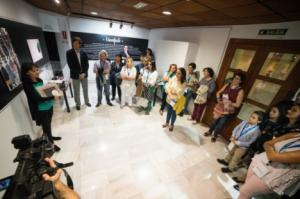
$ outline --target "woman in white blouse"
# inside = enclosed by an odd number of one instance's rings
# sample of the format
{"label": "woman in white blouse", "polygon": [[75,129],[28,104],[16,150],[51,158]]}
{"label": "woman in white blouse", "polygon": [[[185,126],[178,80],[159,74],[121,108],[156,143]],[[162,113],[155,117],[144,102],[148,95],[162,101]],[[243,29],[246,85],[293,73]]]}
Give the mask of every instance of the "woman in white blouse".
{"label": "woman in white blouse", "polygon": [[128,103],[128,106],[132,106],[132,99],[135,93],[136,89],[135,83],[136,75],[136,70],[134,66],[133,65],[133,59],[130,57],[129,56],[126,60],[126,65],[122,67],[122,69],[120,75],[122,80],[121,87],[122,94],[121,101],[121,108],[123,108],[124,107],[126,102]]}
{"label": "woman in white blouse", "polygon": [[179,99],[183,96],[186,86],[185,81],[186,83],[186,72],[184,68],[179,68],[176,73],[176,76],[174,77],[170,80],[168,82],[166,85],[167,101],[167,112],[166,123],[161,126],[164,128],[169,127],[169,131],[173,131],[175,120],[176,122],[176,118],[177,114],[173,107]]}
{"label": "woman in white blouse", "polygon": [[155,86],[157,80],[158,74],[156,70],[156,66],[155,62],[153,62],[149,61],[147,66],[146,66],[142,69],[141,70],[141,76],[144,88],[145,97],[148,101],[147,108],[146,106],[145,111],[146,115],[150,115],[149,114],[152,109],[155,91],[156,87]]}

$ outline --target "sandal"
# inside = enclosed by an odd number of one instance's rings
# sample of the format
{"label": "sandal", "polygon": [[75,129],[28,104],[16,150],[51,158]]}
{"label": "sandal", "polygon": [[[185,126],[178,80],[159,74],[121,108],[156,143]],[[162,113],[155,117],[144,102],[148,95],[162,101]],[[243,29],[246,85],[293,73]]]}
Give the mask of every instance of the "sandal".
{"label": "sandal", "polygon": [[238,183],[245,183],[245,180],[240,179],[242,178],[236,177],[232,177],[233,180]]}
{"label": "sandal", "polygon": [[211,135],[212,133],[209,131],[208,131],[204,133],[204,137],[205,135],[206,137]]}
{"label": "sandal", "polygon": [[160,110],[159,112],[162,117],[163,114],[163,110]]}
{"label": "sandal", "polygon": [[169,126],[168,124],[164,124],[163,123],[162,128],[165,128]]}

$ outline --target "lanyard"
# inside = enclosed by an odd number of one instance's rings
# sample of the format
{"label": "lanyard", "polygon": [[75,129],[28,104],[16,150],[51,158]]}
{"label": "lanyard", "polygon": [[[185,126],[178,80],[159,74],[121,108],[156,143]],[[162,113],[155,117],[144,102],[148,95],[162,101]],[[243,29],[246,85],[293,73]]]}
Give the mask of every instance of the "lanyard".
{"label": "lanyard", "polygon": [[104,61],[105,62],[100,61],[100,68],[103,68],[104,69],[106,62]]}
{"label": "lanyard", "polygon": [[150,75],[150,71],[148,69],[147,76],[146,83],[148,83],[148,80]]}
{"label": "lanyard", "polygon": [[255,125],[253,127],[246,129],[248,127],[247,123],[246,123],[243,128],[239,136],[236,138],[237,140],[241,137],[247,134],[252,131],[258,127],[259,126]]}
{"label": "lanyard", "polygon": [[126,68],[128,76],[129,78],[131,71],[131,69]]}
{"label": "lanyard", "polygon": [[298,140],[296,140],[292,142],[286,144],[282,146],[280,150],[278,151],[280,152],[284,151],[286,149],[295,148],[300,147],[300,144],[293,145],[300,140],[299,138]]}

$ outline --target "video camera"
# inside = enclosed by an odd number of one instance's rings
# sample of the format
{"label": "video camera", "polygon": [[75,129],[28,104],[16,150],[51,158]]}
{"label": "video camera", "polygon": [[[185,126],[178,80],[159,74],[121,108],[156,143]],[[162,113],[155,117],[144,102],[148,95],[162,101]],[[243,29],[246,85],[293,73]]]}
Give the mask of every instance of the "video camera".
{"label": "video camera", "polygon": [[[51,176],[55,175],[57,169],[66,167],[74,165],[72,163],[62,164],[56,162],[56,168],[50,167],[47,162],[43,161],[46,157],[50,158],[54,153],[54,145],[48,140],[46,136],[42,136],[42,137],[32,141],[29,135],[23,135],[13,138],[12,143],[14,146],[14,148],[19,150],[17,156],[14,160],[14,162],[19,162],[15,174],[11,178],[11,182],[7,184],[7,190],[3,198],[4,199],[58,199],[53,183],[51,181],[47,181],[43,180],[42,175],[47,174]],[[69,185],[72,189],[73,184],[72,180],[65,170],[64,171]]]}

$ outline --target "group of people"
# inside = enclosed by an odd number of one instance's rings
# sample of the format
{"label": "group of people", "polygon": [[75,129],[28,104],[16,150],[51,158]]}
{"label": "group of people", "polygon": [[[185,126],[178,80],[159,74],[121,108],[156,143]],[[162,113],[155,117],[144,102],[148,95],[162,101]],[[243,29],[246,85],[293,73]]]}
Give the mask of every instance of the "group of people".
{"label": "group of people", "polygon": [[[251,199],[254,195],[274,192],[280,195],[284,195],[292,196],[300,187],[300,100],[298,95],[294,101],[288,100],[280,102],[273,106],[268,112],[255,111],[251,114],[248,120],[243,121],[234,128],[230,140],[230,144],[226,147],[228,151],[227,155],[223,158],[217,159],[218,163],[224,166],[221,170],[224,173],[231,173],[243,167],[247,167],[247,172],[242,176],[233,176],[234,181],[245,184],[241,187],[235,184],[234,188],[240,191],[238,199]],[[163,79],[164,83],[162,88],[163,92],[162,99],[162,105],[160,111],[162,116],[165,106],[167,106],[167,113],[166,122],[163,126],[163,128],[169,127],[170,132],[173,130],[176,117],[182,113],[187,113],[187,108],[191,99],[194,99],[194,110],[189,120],[194,120],[194,125],[201,121],[202,114],[207,102],[212,95],[216,87],[214,79],[214,71],[210,68],[203,68],[203,77],[199,82],[195,71],[196,66],[192,63],[188,65],[187,76],[184,68],[177,69],[176,64],[171,64],[169,69],[164,75]],[[237,111],[240,108],[244,98],[244,91],[242,87],[245,80],[245,76],[243,72],[239,71],[234,74],[233,78],[226,82],[216,93],[217,102],[214,107],[212,115],[213,117],[209,130],[203,134],[206,136],[211,136],[211,142],[216,142],[218,135],[222,133],[227,122],[236,116]]]}
{"label": "group of people", "polygon": [[[108,58],[108,53],[104,50],[99,51],[99,60],[96,61],[94,65],[93,71],[96,75],[96,83],[98,94],[98,99],[96,107],[99,107],[102,103],[102,95],[104,90],[107,105],[112,106],[114,105],[110,102],[114,100],[117,93],[122,109],[126,103],[130,106],[132,106],[132,99],[136,94],[139,80],[141,80],[145,89],[142,90],[152,91],[157,79],[157,74],[154,60],[154,56],[151,49],[149,47],[146,53],[141,56],[141,63],[134,67],[134,63],[127,46],[124,46],[124,50],[120,54],[116,54],[112,63]],[[75,101],[77,110],[80,110],[81,103],[80,100],[80,83],[82,84],[84,99],[86,106],[90,107],[87,84],[88,70],[88,59],[86,53],[80,50],[81,42],[80,38],[74,38],[72,41],[73,48],[67,51],[66,55],[74,89]],[[151,109],[151,102],[150,101],[146,111],[148,114]],[[112,93],[112,97],[110,100],[110,86]],[[153,95],[149,96],[149,102],[153,97]],[[150,95],[151,92],[144,92]]]}
{"label": "group of people", "polygon": [[230,139],[230,143],[227,147],[228,151],[227,155],[222,159],[217,159],[217,162],[225,167],[220,170],[225,173],[230,173],[235,171],[242,167],[247,168],[247,173],[241,176],[232,177],[236,182],[245,184],[243,186],[235,185],[234,188],[240,191],[239,199],[250,199],[253,195],[275,192],[281,195],[286,195],[291,196],[300,189],[300,184],[300,101],[296,102],[290,101],[282,101],[275,105],[266,113],[259,111],[254,111],[247,121],[243,121],[234,128]]}
{"label": "group of people", "polygon": [[[230,140],[230,144],[226,147],[229,153],[223,158],[217,159],[217,162],[225,166],[221,170],[225,173],[231,173],[242,167],[248,168],[248,173],[243,176],[236,176],[232,179],[245,184],[240,188],[237,184],[235,188],[240,190],[239,199],[249,199],[257,193],[265,193],[273,191],[279,194],[286,193],[292,195],[300,185],[300,104],[298,98],[298,102],[284,101],[275,105],[266,113],[255,110],[247,121],[243,121],[234,128]],[[135,66],[128,52],[125,58],[120,54],[116,54],[112,63],[107,59],[107,52],[103,49],[99,54],[99,59],[95,62],[93,71],[96,75],[96,82],[98,94],[97,108],[102,104],[102,95],[104,90],[107,105],[112,106],[117,94],[122,108],[127,104],[132,107],[134,97],[144,96],[148,101],[147,106],[142,108],[148,115],[152,110],[155,91],[157,87],[158,75],[153,54],[141,55],[141,63]],[[160,84],[162,92],[162,100],[159,112],[162,116],[166,110],[166,119],[162,127],[173,131],[177,115],[188,114],[189,103],[193,100],[194,106],[190,119],[195,124],[199,124],[208,101],[213,97],[216,87],[213,69],[208,67],[203,69],[203,78],[199,78],[199,72],[195,72],[196,64],[191,62],[186,69],[172,63],[164,74]],[[226,82],[216,93],[217,101],[212,112],[213,118],[209,129],[203,136],[211,136],[211,142],[216,142],[217,138],[222,132],[226,123],[234,117],[241,106],[244,98],[244,91],[242,87],[246,76],[241,72],[237,72],[230,81]],[[39,77],[38,67],[32,63],[23,63],[22,68],[22,81],[28,100],[33,119],[42,126],[44,133],[52,143],[62,138],[52,136],[51,127],[51,122],[53,111],[53,100],[60,98],[55,96],[45,98],[41,97],[35,89],[43,85],[43,81]],[[76,107],[80,111],[80,84],[82,85],[85,104],[90,107],[87,89],[88,63],[87,55],[80,48],[81,39],[73,38],[73,48],[67,52],[67,59],[73,83]],[[61,150],[55,144],[55,151]],[[112,98],[110,98],[110,86],[112,91]]]}

